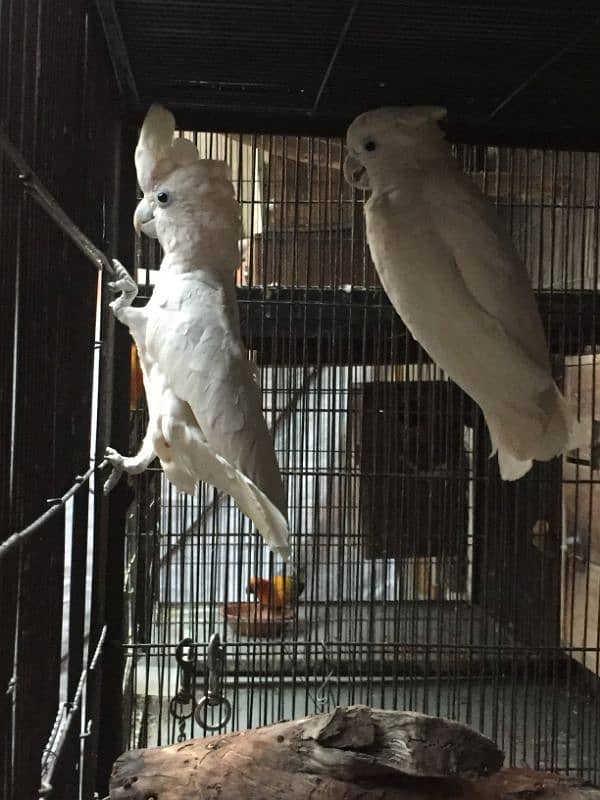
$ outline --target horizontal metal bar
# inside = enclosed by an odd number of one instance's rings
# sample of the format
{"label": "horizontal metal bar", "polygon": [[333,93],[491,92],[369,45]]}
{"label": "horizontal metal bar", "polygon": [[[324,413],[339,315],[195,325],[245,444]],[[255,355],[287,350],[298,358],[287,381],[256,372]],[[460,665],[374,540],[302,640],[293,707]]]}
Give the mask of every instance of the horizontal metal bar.
{"label": "horizontal metal bar", "polygon": [[[306,364],[317,360],[321,363],[384,363],[415,362],[428,363],[429,358],[414,340],[381,288],[333,288],[303,287],[237,287],[241,332],[246,345],[256,351],[260,363],[301,361]],[[582,345],[594,345],[600,341],[600,319],[597,313],[597,294],[589,289],[576,292],[535,291],[543,323],[547,331],[550,351],[577,355]],[[148,287],[142,286],[134,305],[144,306],[149,298]],[[293,347],[276,348],[274,342],[282,339],[293,343]]]}
{"label": "horizontal metal bar", "polygon": [[[281,466],[280,471],[282,477],[288,478],[294,476],[356,478],[368,476],[378,479],[382,477],[399,478],[406,477],[416,482],[423,479],[439,481],[457,479],[464,480],[464,476],[447,473],[444,477],[437,474],[421,472],[417,473],[410,473],[402,471],[369,473],[353,467],[346,469],[331,470],[324,467],[320,469],[286,469]],[[585,478],[579,477],[570,479],[562,477],[560,486],[598,486],[598,480],[594,478]],[[479,484],[485,484],[490,482],[490,476],[486,474],[469,476],[469,481]],[[157,474],[163,471],[161,465],[154,467],[150,467],[144,472]],[[545,480],[540,479],[537,483],[541,486],[551,486],[553,483],[551,479]],[[461,419],[468,419],[469,414],[468,405],[461,415]],[[578,464],[578,461],[567,458],[568,463]]]}
{"label": "horizontal metal bar", "polygon": [[[262,647],[284,649],[302,649],[308,647],[322,650],[338,650],[345,647],[361,649],[395,649],[402,648],[418,650],[436,651],[440,650],[449,651],[482,652],[531,654],[536,656],[543,655],[567,655],[573,653],[598,653],[598,648],[593,646],[574,646],[554,647],[526,646],[502,644],[476,645],[466,645],[445,643],[415,642],[400,641],[396,642],[334,641],[315,641],[261,639],[242,642],[222,640],[222,644],[225,648],[236,649]],[[145,651],[147,655],[162,654],[166,651],[171,651],[174,656],[179,642],[169,643],[129,643],[121,645],[127,655],[133,655],[135,651]],[[208,642],[192,642],[189,647],[200,648],[208,648]],[[272,618],[275,622],[278,618],[276,614]]]}
{"label": "horizontal metal bar", "polygon": [[87,483],[94,472],[103,468],[108,465],[109,461],[105,460],[100,464],[91,466],[84,474],[77,476],[74,484],[61,497],[51,500],[51,507],[25,528],[20,531],[14,533],[10,536],[4,542],[0,543],[0,560],[9,552],[43,527],[46,522],[58,513],[66,505],[67,501],[77,493],[81,487]]}
{"label": "horizontal metal bar", "polygon": [[[391,687],[417,683],[424,684],[431,680],[437,680],[439,673],[434,664],[429,666],[429,670],[425,671],[423,662],[410,662],[406,665],[411,670],[407,673],[397,672],[392,661],[388,666],[389,672],[373,671],[369,675],[360,673],[358,669],[351,669],[346,673],[335,671],[328,676],[327,682],[342,687],[369,683],[369,677],[377,682],[370,685],[373,690],[383,686]],[[284,687],[319,688],[323,683],[325,675],[319,673],[296,669],[293,673],[282,673],[278,671],[267,673],[261,672],[241,674],[224,674],[222,683],[224,690],[255,689],[259,679],[261,690]],[[452,679],[459,684],[468,684],[472,679],[480,680],[485,679],[486,672],[457,672],[451,671]],[[204,684],[204,675],[197,674],[193,689],[201,689]],[[510,677],[506,673],[506,663],[500,662],[504,672],[503,678]],[[331,660],[327,662],[328,667],[332,664]],[[422,672],[413,672],[418,668]],[[531,664],[532,668],[539,665]],[[336,660],[335,666],[339,667]]]}
{"label": "horizontal metal bar", "polygon": [[88,667],[83,669],[72,701],[65,703],[59,708],[54,726],[43,754],[40,787],[38,793],[40,798],[49,796],[53,790],[52,780],[57,762],[62,752],[72,721],[81,705],[81,700],[89,672],[95,669],[103,648],[107,632],[107,626],[103,625],[95,651]]}
{"label": "horizontal metal bar", "polygon": [[0,127],[0,148],[17,169],[24,188],[38,204],[98,270],[104,270],[113,277],[117,276],[111,260],[99,249],[92,242],[65,212],[54,197],[46,188],[19,151],[10,140],[4,131]]}

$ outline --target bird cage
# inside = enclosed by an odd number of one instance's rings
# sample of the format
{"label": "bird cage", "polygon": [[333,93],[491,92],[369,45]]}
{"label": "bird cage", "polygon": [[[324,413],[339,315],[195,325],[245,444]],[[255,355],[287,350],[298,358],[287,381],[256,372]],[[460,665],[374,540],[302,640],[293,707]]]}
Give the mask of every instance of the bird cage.
{"label": "bird cage", "polygon": [[[489,736],[505,751],[507,764],[549,769],[600,783],[600,416],[598,277],[600,217],[599,123],[588,102],[598,88],[596,4],[450,4],[311,0],[303,3],[82,0],[0,2],[0,292],[3,353],[0,363],[0,602],[0,797],[98,798],[107,794],[111,766],[121,751],[255,727],[352,703],[421,711],[458,720]],[[106,444],[132,453],[144,435],[146,410],[139,364],[128,333],[108,311],[114,256],[136,272],[142,305],[150,297],[161,254],[149,240],[135,239],[130,219],[137,199],[133,155],[143,114],[154,100],[168,106],[203,157],[227,160],[243,216],[236,286],[242,336],[259,375],[265,416],[288,492],[293,558],[285,568],[229,498],[202,484],[194,497],[177,494],[156,465],[104,495]],[[414,341],[382,290],[367,244],[363,194],[343,181],[344,132],[355,115],[371,107],[399,104],[448,105],[447,135],[462,168],[496,207],[528,269],[544,325],[556,380],[589,432],[587,447],[535,467],[515,484],[501,481],[481,412]],[[272,603],[273,593],[292,584],[297,597],[292,605]]]}
{"label": "bird cage", "polygon": [[[321,138],[187,133],[203,154],[228,160],[243,210],[245,244],[237,277],[243,336],[260,371],[264,409],[288,489],[295,563],[305,573],[305,588],[294,613],[248,611],[247,585],[256,576],[271,580],[281,569],[228,497],[204,488],[194,500],[176,493],[158,470],[135,479],[136,498],[128,520],[126,569],[129,602],[126,699],[129,748],[160,745],[203,733],[203,719],[193,709],[205,692],[210,636],[219,635],[224,654],[219,674],[231,714],[219,731],[240,730],[352,703],[418,710],[464,721],[498,741],[512,763],[596,776],[599,764],[594,730],[598,712],[598,580],[592,554],[596,509],[595,344],[599,159],[595,154],[457,145],[455,155],[498,209],[526,263],[541,308],[557,380],[590,427],[590,448],[564,460],[539,463],[517,484],[501,481],[479,408],[431,362],[397,317],[378,284],[365,240],[362,194],[345,185],[340,167],[341,141]],[[155,252],[141,251],[137,269],[149,296]],[[145,412],[142,396],[131,416],[131,451],[137,448]]]}

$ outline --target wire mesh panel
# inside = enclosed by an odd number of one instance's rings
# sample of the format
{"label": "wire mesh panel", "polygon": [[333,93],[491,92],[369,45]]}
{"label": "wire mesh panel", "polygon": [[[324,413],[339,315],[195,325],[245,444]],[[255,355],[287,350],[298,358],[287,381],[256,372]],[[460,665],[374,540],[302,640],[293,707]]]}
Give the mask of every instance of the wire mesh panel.
{"label": "wire mesh panel", "polygon": [[[186,134],[197,142],[203,156],[228,159],[244,213],[237,280],[243,336],[260,370],[264,409],[288,491],[294,557],[287,567],[273,558],[230,499],[203,485],[195,497],[177,494],[156,468],[135,479],[136,501],[128,520],[125,589],[128,598],[127,691],[129,746],[159,745],[203,732],[194,711],[215,672],[233,711],[223,730],[246,728],[354,702],[440,714],[466,722],[497,740],[507,753],[507,762],[579,773],[599,780],[600,567],[598,517],[597,311],[600,162],[596,154],[458,147],[455,155],[498,209],[528,266],[548,336],[556,378],[590,429],[589,448],[538,466],[516,484],[501,483],[482,416],[475,404],[428,359],[394,312],[379,285],[366,242],[362,196],[343,183],[341,141],[295,137]],[[257,603],[246,592],[253,578],[270,580],[284,572],[303,577],[298,604]],[[145,424],[143,393],[134,381],[131,408],[131,449],[138,446]],[[160,256],[146,242],[139,253],[139,276],[148,296]],[[218,632],[225,655],[218,663],[210,656],[209,639]]]}
{"label": "wire mesh panel", "polygon": [[101,499],[96,468],[106,437],[110,400],[106,364],[112,353],[112,330],[101,318],[101,286],[94,246],[116,246],[121,132],[100,25],[89,3],[20,1],[0,3],[0,244],[2,255],[0,286],[2,349],[0,368],[0,797],[7,799],[43,796],[90,797],[95,789],[100,715],[100,656],[105,637],[106,523],[109,504]]}

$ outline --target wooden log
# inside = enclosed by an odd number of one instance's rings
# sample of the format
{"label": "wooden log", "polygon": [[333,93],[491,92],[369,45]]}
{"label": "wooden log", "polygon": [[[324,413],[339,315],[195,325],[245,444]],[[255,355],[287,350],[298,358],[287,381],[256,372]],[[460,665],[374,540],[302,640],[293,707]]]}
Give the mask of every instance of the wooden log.
{"label": "wooden log", "polygon": [[111,799],[116,800],[213,800],[253,800],[321,798],[371,798],[381,800],[415,797],[415,781],[420,792],[423,778],[438,779],[449,775],[454,779],[493,773],[502,766],[503,755],[492,741],[459,723],[410,712],[374,710],[364,706],[338,708],[332,713],[214,738],[190,740],[181,744],[125,753],[115,763],[111,784]]}

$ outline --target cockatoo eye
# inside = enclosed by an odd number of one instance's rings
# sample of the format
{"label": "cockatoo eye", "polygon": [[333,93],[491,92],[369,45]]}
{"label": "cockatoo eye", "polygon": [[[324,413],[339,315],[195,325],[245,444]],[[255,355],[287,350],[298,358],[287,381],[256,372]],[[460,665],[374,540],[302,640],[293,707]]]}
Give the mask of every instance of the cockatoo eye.
{"label": "cockatoo eye", "polygon": [[376,147],[376,142],[372,140],[367,140],[364,145],[364,149],[369,152],[375,151]]}
{"label": "cockatoo eye", "polygon": [[157,202],[160,206],[165,207],[169,205],[171,201],[171,195],[169,192],[162,190],[164,191],[159,191],[156,195]]}

